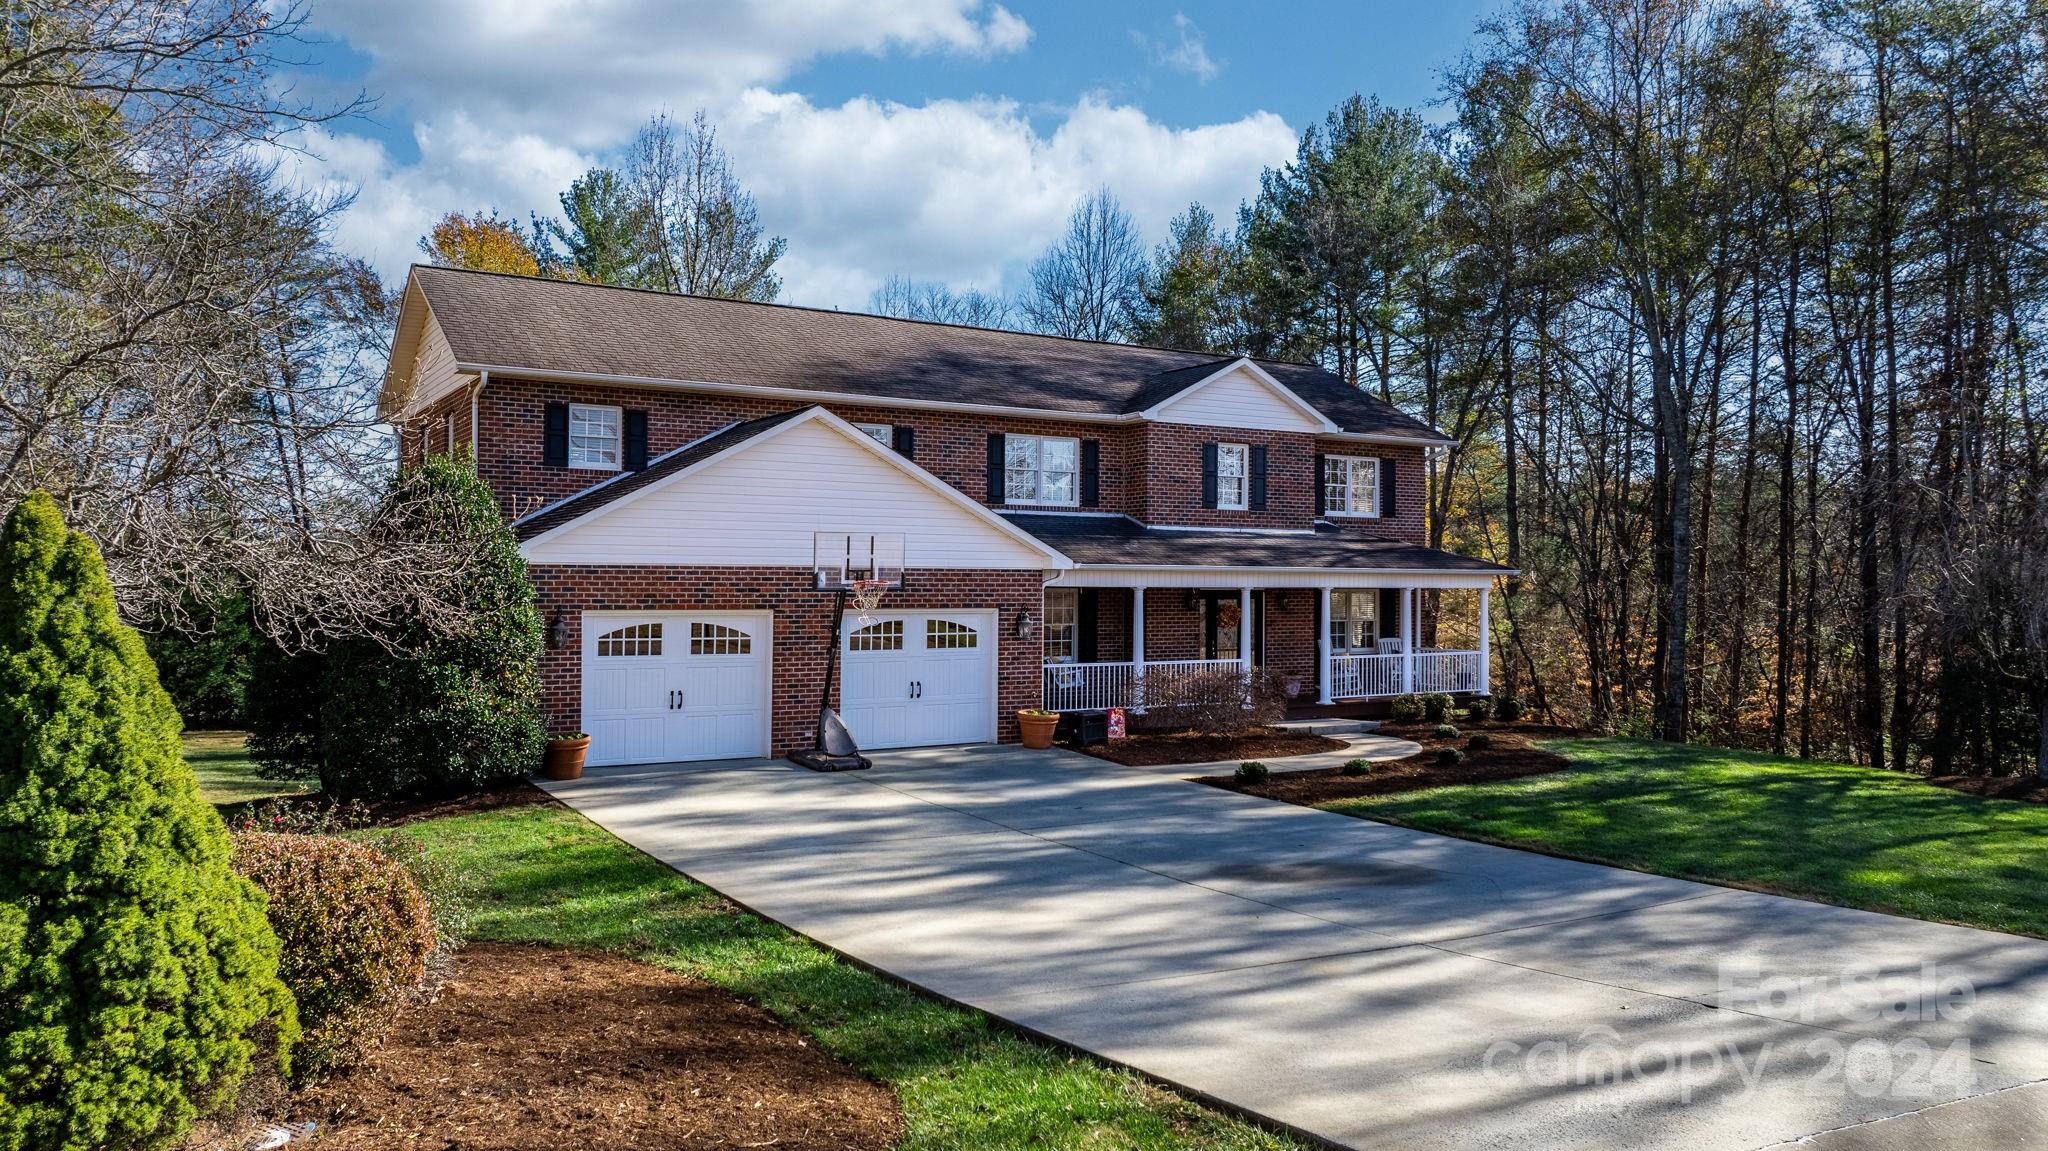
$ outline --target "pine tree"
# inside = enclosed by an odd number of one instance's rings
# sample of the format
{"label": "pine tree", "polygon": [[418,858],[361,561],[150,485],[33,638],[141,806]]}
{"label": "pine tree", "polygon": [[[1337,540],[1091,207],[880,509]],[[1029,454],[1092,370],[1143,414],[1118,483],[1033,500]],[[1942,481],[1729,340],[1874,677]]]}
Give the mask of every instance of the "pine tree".
{"label": "pine tree", "polygon": [[394,520],[393,531],[436,534],[457,542],[472,559],[455,594],[473,624],[458,634],[436,634],[417,624],[401,625],[385,635],[349,638],[328,652],[320,730],[323,790],[338,796],[397,796],[460,792],[524,774],[538,764],[546,734],[539,710],[538,661],[542,645],[540,620],[525,564],[492,494],[470,464],[437,455],[402,477],[393,504],[406,510]]}
{"label": "pine tree", "polygon": [[257,888],[230,871],[228,834],[180,756],[180,721],[137,634],[119,621],[99,551],[66,526],[53,499],[38,491],[17,504],[0,531],[0,1150],[74,1151],[166,1146],[181,1137],[197,1114],[227,1103],[252,1064],[269,1020],[282,1053],[296,1033],[292,1001],[277,976],[279,953]]}

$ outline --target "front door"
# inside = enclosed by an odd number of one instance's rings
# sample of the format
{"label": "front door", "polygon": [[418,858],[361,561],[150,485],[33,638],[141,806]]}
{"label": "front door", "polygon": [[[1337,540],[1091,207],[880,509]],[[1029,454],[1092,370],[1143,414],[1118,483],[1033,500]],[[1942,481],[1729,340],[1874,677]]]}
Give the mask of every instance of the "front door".
{"label": "front door", "polygon": [[1254,658],[1259,659],[1263,655],[1262,596],[1255,593],[1252,597],[1252,618],[1248,621],[1241,618],[1239,598],[1237,592],[1204,592],[1201,601],[1202,631],[1202,650],[1200,658],[1207,660],[1233,660],[1243,658],[1246,636],[1250,637]]}

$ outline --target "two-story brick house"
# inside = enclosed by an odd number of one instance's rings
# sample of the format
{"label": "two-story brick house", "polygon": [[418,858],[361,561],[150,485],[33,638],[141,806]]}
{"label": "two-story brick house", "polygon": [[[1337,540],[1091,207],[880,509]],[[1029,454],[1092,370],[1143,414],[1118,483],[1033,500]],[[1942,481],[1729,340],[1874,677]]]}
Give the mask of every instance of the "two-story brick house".
{"label": "two-story brick house", "polygon": [[1138,685],[1205,668],[1268,668],[1292,680],[1306,705],[1371,700],[1410,690],[1485,693],[1487,653],[1422,649],[1421,589],[1476,588],[1482,617],[1497,565],[1424,547],[1425,453],[1444,439],[1425,425],[1313,366],[416,266],[409,278],[381,402],[407,453],[471,451],[522,543],[549,626],[544,701],[556,724],[591,732],[593,764],[784,754],[811,741],[835,599],[819,589],[820,568],[901,552],[901,582],[874,612],[845,626],[838,707],[864,748],[1014,739],[1016,709],[1038,706],[1070,711],[1132,705]]}

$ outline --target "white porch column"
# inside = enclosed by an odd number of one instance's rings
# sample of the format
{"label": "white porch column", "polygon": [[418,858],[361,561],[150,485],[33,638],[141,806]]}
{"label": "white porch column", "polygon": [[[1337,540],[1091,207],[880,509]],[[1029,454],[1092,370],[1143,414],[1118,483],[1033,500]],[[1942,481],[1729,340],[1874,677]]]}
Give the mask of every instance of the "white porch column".
{"label": "white porch column", "polygon": [[1410,587],[1404,589],[1401,599],[1403,618],[1402,628],[1403,644],[1403,692],[1411,694],[1416,691],[1416,652],[1419,641],[1419,602],[1418,589]]}
{"label": "white porch column", "polygon": [[1132,639],[1133,689],[1131,703],[1133,711],[1144,711],[1143,684],[1146,668],[1145,633],[1145,589],[1141,586],[1132,588]]}
{"label": "white porch column", "polygon": [[1491,644],[1490,621],[1490,586],[1481,588],[1479,594],[1479,620],[1478,689],[1480,694],[1490,694],[1490,654]]}
{"label": "white porch column", "polygon": [[1239,617],[1238,636],[1241,668],[1248,684],[1253,671],[1253,662],[1251,588],[1249,584],[1241,584],[1238,589]]}
{"label": "white porch column", "polygon": [[1325,583],[1318,588],[1318,620],[1319,703],[1330,705],[1333,701],[1333,663],[1331,641],[1331,587]]}

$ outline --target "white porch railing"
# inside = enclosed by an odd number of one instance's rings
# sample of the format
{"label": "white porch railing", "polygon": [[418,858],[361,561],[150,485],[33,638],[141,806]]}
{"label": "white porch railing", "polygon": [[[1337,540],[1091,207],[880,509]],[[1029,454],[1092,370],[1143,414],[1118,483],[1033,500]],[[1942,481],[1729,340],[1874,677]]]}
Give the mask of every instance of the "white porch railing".
{"label": "white porch railing", "polygon": [[1405,657],[1401,655],[1370,654],[1333,656],[1331,662],[1331,696],[1339,699],[1402,695]]}
{"label": "white porch railing", "polygon": [[1479,691],[1481,683],[1480,653],[1476,651],[1445,651],[1426,650],[1415,653],[1415,692],[1420,693],[1464,693]]}
{"label": "white porch railing", "polygon": [[[1136,706],[1137,665],[1130,661],[1083,663],[1048,663],[1044,665],[1044,708],[1054,711],[1083,711]],[[1169,689],[1177,680],[1204,673],[1219,671],[1236,672],[1241,666],[1240,661],[1233,659],[1208,660],[1148,661],[1144,666],[1144,679],[1157,690]]]}

